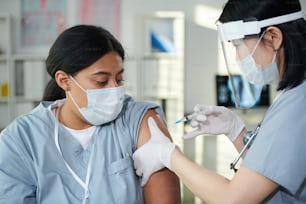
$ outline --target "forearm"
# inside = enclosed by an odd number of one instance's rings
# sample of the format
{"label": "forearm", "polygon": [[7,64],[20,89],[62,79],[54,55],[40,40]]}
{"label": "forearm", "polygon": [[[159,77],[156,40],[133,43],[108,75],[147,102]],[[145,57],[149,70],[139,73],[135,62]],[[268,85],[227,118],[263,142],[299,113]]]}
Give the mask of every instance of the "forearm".
{"label": "forearm", "polygon": [[240,152],[243,148],[244,147],[243,140],[244,134],[245,134],[247,130],[244,128],[240,133],[238,137],[232,142],[238,152]]}
{"label": "forearm", "polygon": [[180,178],[183,183],[197,196],[202,200],[208,203],[227,203],[228,199],[229,191],[229,180],[222,176],[221,176],[202,167],[193,162],[185,156],[177,149],[173,152],[172,157],[171,168]]}

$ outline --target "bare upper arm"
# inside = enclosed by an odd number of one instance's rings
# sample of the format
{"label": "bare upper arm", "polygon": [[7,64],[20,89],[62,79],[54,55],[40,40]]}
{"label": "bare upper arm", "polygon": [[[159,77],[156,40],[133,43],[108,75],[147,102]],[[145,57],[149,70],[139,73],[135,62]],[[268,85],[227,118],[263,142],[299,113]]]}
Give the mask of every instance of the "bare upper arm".
{"label": "bare upper arm", "polygon": [[235,199],[237,198],[241,199],[239,201],[235,200],[235,202],[240,203],[260,203],[266,198],[274,191],[278,188],[279,185],[270,179],[254,171],[242,166],[239,169],[233,178],[230,183],[230,192],[228,192],[232,195],[230,197]]}
{"label": "bare upper arm", "polygon": [[140,126],[138,139],[136,148],[137,147],[138,148],[147,142],[150,138],[151,137],[147,121],[148,121],[148,118],[151,117],[154,119],[158,126],[162,131],[165,135],[171,139],[170,134],[168,131],[164,122],[156,112],[155,110],[151,109],[145,114]]}
{"label": "bare upper arm", "polygon": [[[178,177],[171,171],[165,168],[151,175],[151,176],[147,183],[144,187],[144,195],[145,203],[171,204],[177,204],[181,203],[180,192],[180,185]],[[155,110],[152,109],[147,112],[142,121],[140,126],[137,147],[138,148],[147,142],[151,137],[147,121],[150,116],[154,119],[158,126],[165,135],[171,139],[170,135],[163,120],[159,117]],[[156,152],[152,152],[153,155]]]}

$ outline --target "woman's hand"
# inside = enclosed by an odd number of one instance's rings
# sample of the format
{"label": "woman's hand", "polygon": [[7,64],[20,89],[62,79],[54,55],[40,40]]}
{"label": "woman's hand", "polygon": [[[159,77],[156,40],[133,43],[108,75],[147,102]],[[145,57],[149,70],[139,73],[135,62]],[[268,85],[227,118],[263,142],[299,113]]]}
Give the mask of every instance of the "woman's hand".
{"label": "woman's hand", "polygon": [[165,136],[161,130],[160,130],[152,117],[149,117],[148,121],[148,125],[150,130],[151,137],[149,141],[134,152],[133,156],[134,164],[135,169],[138,176],[142,176],[142,187],[146,184],[150,176],[155,172],[165,167],[171,169],[171,155],[175,148],[175,144],[172,143],[169,138]]}
{"label": "woman's hand", "polygon": [[196,129],[188,133],[183,136],[184,139],[189,139],[204,134],[214,134],[212,135],[225,134],[232,142],[236,139],[245,126],[244,122],[240,118],[240,117],[230,110],[222,106],[211,106],[198,104],[194,108],[194,112],[192,115],[192,119],[189,124]]}

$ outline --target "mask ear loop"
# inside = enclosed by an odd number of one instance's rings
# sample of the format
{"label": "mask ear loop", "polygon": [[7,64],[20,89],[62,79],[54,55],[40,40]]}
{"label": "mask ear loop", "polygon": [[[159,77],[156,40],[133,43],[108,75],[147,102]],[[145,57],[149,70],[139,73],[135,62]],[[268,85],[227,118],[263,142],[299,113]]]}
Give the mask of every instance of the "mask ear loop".
{"label": "mask ear loop", "polygon": [[263,31],[262,35],[260,37],[256,43],[256,44],[251,53],[252,57],[253,55],[254,54],[262,39],[266,31]]}
{"label": "mask ear loop", "polygon": [[[256,50],[259,45],[259,44],[261,41],[266,31],[267,30],[263,31],[263,33],[258,40],[252,52],[251,53],[252,57],[253,55],[254,54]],[[278,50],[275,50],[274,53],[273,59],[272,60],[272,64],[275,60],[278,52]]]}
{"label": "mask ear loop", "polygon": [[67,91],[69,96],[70,96],[71,99],[73,103],[77,108],[78,109],[80,109],[79,105],[77,104],[70,91]]}
{"label": "mask ear loop", "polygon": [[82,90],[86,93],[86,90],[82,87],[81,86],[71,75],[69,75],[70,79]]}
{"label": "mask ear loop", "polygon": [[272,62],[274,62],[276,58],[278,51],[279,50],[275,50],[274,52],[274,56],[272,60]]}
{"label": "mask ear loop", "polygon": [[[82,90],[87,94],[86,90],[82,87],[81,86],[71,75],[69,75],[70,79]],[[69,89],[68,91],[67,91],[74,105],[79,109],[80,109],[80,107],[76,102]]]}

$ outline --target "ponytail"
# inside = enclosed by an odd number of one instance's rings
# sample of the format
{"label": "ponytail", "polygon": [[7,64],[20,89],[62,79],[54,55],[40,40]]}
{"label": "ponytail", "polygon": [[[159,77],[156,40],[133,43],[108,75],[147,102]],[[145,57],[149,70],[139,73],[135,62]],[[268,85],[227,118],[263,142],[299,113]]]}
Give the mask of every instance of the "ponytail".
{"label": "ponytail", "polygon": [[51,78],[47,85],[46,86],[44,90],[43,96],[42,99],[44,101],[54,101],[65,98],[66,97],[65,92],[63,89],[58,86],[55,80],[56,79]]}

